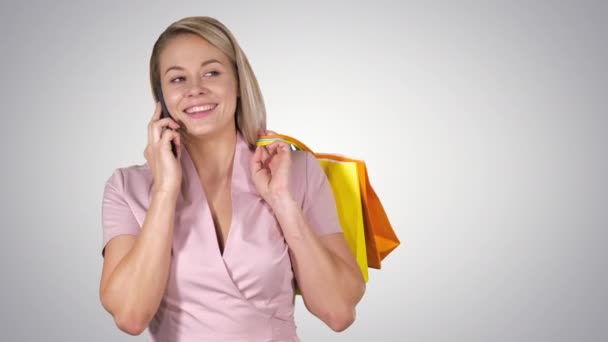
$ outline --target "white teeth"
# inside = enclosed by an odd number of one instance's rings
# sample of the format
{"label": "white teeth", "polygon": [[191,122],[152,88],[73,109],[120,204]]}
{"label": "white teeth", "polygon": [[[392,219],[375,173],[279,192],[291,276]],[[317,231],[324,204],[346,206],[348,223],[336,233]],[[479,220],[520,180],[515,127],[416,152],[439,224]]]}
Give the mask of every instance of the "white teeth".
{"label": "white teeth", "polygon": [[192,107],[187,109],[186,112],[187,113],[189,114],[194,112],[198,112],[210,110],[216,107],[218,105],[216,104],[211,104],[213,105],[198,106]]}

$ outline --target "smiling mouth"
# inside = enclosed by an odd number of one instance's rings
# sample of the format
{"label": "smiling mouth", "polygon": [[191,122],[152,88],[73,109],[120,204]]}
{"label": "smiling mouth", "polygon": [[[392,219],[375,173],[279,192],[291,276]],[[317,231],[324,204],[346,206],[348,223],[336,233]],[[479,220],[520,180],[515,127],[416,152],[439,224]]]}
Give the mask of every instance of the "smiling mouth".
{"label": "smiling mouth", "polygon": [[212,110],[217,107],[217,104],[207,104],[209,105],[194,106],[189,108],[184,111],[187,114],[192,115],[204,113],[208,112]]}

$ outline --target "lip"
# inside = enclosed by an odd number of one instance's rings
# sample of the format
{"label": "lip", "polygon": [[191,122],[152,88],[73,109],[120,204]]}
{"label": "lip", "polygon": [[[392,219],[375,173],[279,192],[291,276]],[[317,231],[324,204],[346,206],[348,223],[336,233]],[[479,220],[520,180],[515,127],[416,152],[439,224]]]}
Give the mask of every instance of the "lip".
{"label": "lip", "polygon": [[[215,103],[198,103],[200,104],[195,104],[186,108],[183,111],[188,117],[198,119],[198,118],[202,118],[207,116],[214,112],[218,107],[219,104]],[[205,106],[206,105],[214,105],[216,106],[212,109],[205,111],[199,112],[195,112],[191,114],[187,113],[186,110],[193,107],[201,106]]]}
{"label": "lip", "polygon": [[190,108],[200,106],[213,105],[217,105],[217,103],[213,102],[196,102],[198,103],[194,103],[185,107],[183,111],[185,112]]}

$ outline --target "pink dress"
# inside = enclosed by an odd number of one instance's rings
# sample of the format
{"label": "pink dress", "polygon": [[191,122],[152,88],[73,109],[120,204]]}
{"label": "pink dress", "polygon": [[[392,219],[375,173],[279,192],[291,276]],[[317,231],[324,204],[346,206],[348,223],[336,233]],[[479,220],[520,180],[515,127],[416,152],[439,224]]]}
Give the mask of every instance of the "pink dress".
{"label": "pink dress", "polygon": [[[194,165],[186,149],[182,147],[182,160],[183,180],[181,193],[177,200],[172,257],[167,288],[157,312],[148,327],[151,341],[163,342],[238,341],[299,341],[294,320],[294,278],[287,246],[280,227],[269,206],[257,192],[250,176],[249,163],[253,153],[241,135],[237,133],[237,143],[234,158],[232,180],[232,219],[223,255],[220,251],[211,213]],[[152,175],[146,164],[116,169],[105,185],[102,210],[103,248],[112,237],[126,234],[139,235],[151,199]],[[310,225],[319,236],[342,232],[331,188],[317,160],[308,152],[292,151],[292,193],[299,203]]]}

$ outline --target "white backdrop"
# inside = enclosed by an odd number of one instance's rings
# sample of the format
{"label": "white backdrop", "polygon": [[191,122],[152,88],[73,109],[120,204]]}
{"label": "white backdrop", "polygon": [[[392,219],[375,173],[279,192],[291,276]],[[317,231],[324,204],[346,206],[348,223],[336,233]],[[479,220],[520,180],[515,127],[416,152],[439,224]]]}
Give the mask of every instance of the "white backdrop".
{"label": "white backdrop", "polygon": [[366,160],[372,181],[403,244],[385,260],[383,270],[371,272],[366,295],[358,307],[357,321],[346,331],[337,335],[307,311],[298,299],[296,321],[302,341],[604,341],[608,339],[607,209],[607,54],[608,10],[605,2],[444,2],[265,2],[195,1],[154,3],[147,1],[11,1],[0,4],[1,51],[2,157],[1,197],[3,226],[0,253],[0,334],[5,341],[144,341],[146,334],[134,338],[119,331],[99,302],[98,290],[101,267],[101,201],[104,182],[115,168],[145,162],[146,127],[154,108],[148,81],[148,61],[154,41],[167,25],[185,16],[206,15],[218,18],[230,28],[248,56],[259,80],[268,109],[269,128],[297,137],[318,151],[339,153]]}

